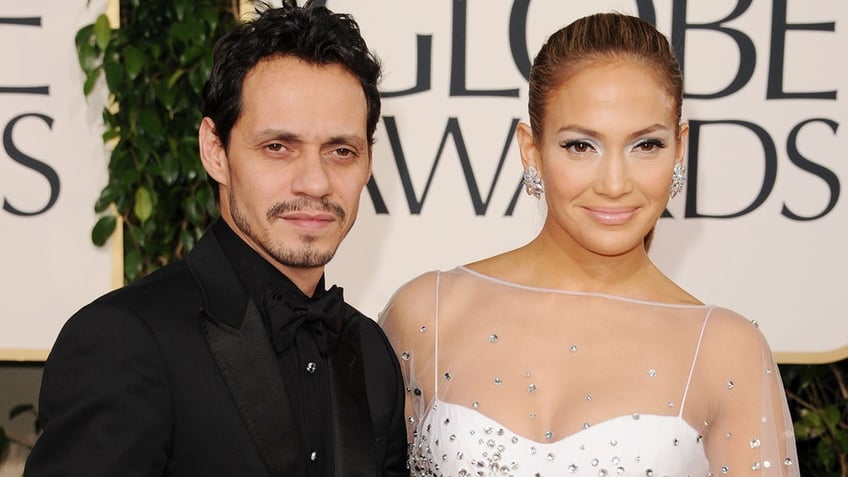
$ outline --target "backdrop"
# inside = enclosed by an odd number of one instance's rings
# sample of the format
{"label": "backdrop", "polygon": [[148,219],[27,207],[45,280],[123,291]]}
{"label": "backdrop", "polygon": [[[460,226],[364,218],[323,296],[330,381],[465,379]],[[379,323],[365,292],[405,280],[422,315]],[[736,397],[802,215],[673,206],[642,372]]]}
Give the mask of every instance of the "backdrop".
{"label": "backdrop", "polygon": [[104,102],[103,90],[86,100],[82,93],[83,75],[77,60],[74,38],[79,28],[92,22],[106,8],[104,0],[78,0],[29,0],[25,2],[1,2],[0,9],[0,127],[2,134],[0,153],[0,276],[0,359],[43,359],[65,320],[83,304],[109,289],[112,284],[110,247],[99,249],[91,244],[90,231],[96,219],[93,206],[107,179],[108,158],[101,139],[101,112]]}
{"label": "backdrop", "polygon": [[[840,94],[848,84],[848,69],[840,49],[848,44],[842,23],[848,20],[848,3],[841,0],[775,1],[595,0],[501,0],[377,1],[327,0],[329,8],[352,13],[385,66],[383,115],[374,152],[373,179],[364,193],[359,220],[328,269],[328,281],[343,285],[347,300],[374,318],[400,284],[429,269],[446,269],[524,244],[536,235],[544,217],[543,207],[520,191],[521,168],[514,133],[517,122],[526,121],[527,77],[532,58],[548,34],[586,13],[614,10],[641,15],[670,36],[683,65],[686,87],[684,117],[690,124],[688,187],[668,206],[668,216],[660,221],[651,255],[665,272],[704,302],[729,307],[756,321],[783,362],[823,362],[848,357],[848,321],[841,301],[848,255],[844,249],[848,233],[841,182],[848,174],[841,124],[848,119],[848,106]],[[69,314],[108,287],[108,252],[89,246],[89,230],[95,219],[90,209],[105,178],[105,163],[96,122],[100,112],[81,97],[81,77],[73,55],[73,32],[92,17],[83,0],[43,2],[0,7],[1,17],[42,16],[42,27],[0,25],[0,41],[27,51],[3,49],[3,60],[19,68],[0,70],[0,86],[50,85],[51,95],[1,94],[0,121],[15,132],[0,153],[0,194],[5,200],[0,222],[4,232],[0,348],[15,356],[47,350]],[[53,46],[34,46],[53,25],[52,17],[74,20],[50,33]],[[38,115],[14,123],[15,116],[32,111],[53,118],[52,127]],[[83,128],[60,138],[58,126]],[[19,152],[49,167],[34,168]],[[4,207],[7,203],[31,215],[20,216]],[[50,205],[53,182],[62,186]],[[62,71],[45,71],[64,61],[68,62]],[[54,170],[59,181],[51,182],[47,169]]]}

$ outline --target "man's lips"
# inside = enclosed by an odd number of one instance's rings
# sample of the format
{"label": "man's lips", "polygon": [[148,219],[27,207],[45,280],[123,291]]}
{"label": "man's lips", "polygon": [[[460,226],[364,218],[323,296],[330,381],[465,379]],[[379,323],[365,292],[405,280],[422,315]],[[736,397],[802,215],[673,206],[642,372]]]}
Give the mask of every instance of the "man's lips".
{"label": "man's lips", "polygon": [[634,207],[621,207],[617,208],[597,207],[584,207],[590,217],[597,222],[606,225],[621,225],[629,222],[638,209]]}
{"label": "man's lips", "polygon": [[281,218],[289,223],[302,228],[314,230],[317,230],[322,228],[337,220],[335,215],[327,213],[292,212],[283,214]]}

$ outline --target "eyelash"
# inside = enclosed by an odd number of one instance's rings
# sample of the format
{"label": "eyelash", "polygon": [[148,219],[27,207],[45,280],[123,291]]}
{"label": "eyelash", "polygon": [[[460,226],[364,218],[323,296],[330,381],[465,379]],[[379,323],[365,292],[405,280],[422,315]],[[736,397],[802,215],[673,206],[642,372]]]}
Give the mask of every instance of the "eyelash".
{"label": "eyelash", "polygon": [[651,146],[652,150],[654,148],[663,149],[667,146],[665,142],[659,139],[647,139],[640,142],[634,147],[644,149],[645,146]]}
{"label": "eyelash", "polygon": [[349,148],[345,147],[341,147],[334,149],[333,152],[341,157],[346,158],[356,157],[357,155],[355,151]]}
{"label": "eyelash", "polygon": [[[585,141],[581,140],[569,140],[561,144],[562,149],[571,150],[578,146],[584,147],[588,149],[595,149],[592,145]],[[579,154],[587,152],[588,151],[577,152],[579,151],[573,151]]]}
{"label": "eyelash", "polygon": [[[659,149],[663,149],[667,147],[667,144],[663,141],[659,139],[646,139],[641,141],[634,146],[634,149],[640,149],[644,152],[651,152],[654,148]],[[571,150],[577,147],[584,147],[588,149],[594,149],[594,147],[586,141],[580,140],[570,140],[561,144],[562,149]],[[583,153],[588,151],[573,151],[579,153]],[[646,145],[650,147],[650,149],[645,149]]]}

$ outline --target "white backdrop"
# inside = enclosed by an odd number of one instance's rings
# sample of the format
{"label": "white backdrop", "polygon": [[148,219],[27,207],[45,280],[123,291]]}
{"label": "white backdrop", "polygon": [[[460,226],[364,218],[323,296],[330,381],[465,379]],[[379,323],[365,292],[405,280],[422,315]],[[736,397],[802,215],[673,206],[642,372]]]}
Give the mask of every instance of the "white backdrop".
{"label": "white backdrop", "polygon": [[111,284],[110,248],[99,249],[91,244],[90,231],[96,219],[93,206],[107,179],[108,157],[101,141],[103,94],[95,94],[88,102],[81,92],[84,77],[77,60],[74,38],[79,28],[92,22],[105,8],[105,0],[63,0],[29,0],[25,2],[1,2],[0,9],[0,125],[4,140],[0,149],[0,244],[0,359],[43,359],[65,320],[83,304],[109,289]]}
{"label": "white backdrop", "polygon": [[[704,1],[522,0],[515,1],[443,0],[439,2],[327,0],[331,9],[351,12],[360,23],[365,37],[386,65],[382,91],[402,92],[424,83],[420,92],[385,98],[374,158],[374,178],[388,214],[378,213],[371,194],[364,194],[359,221],[329,269],[328,279],[344,285],[348,299],[374,317],[400,284],[426,270],[448,268],[523,244],[536,234],[544,216],[538,202],[522,193],[511,215],[505,215],[522,175],[517,146],[509,134],[513,120],[527,121],[527,88],[520,58],[532,58],[548,34],[584,14],[612,10],[654,16],[661,31],[685,38],[684,59],[686,93],[717,97],[685,99],[684,115],[700,138],[690,140],[690,188],[668,205],[672,218],[661,219],[651,255],[664,271],[704,302],[728,307],[756,320],[783,361],[825,361],[848,356],[848,321],[842,301],[845,290],[844,270],[848,268],[846,206],[839,184],[848,176],[847,145],[839,125],[848,121],[848,105],[842,96],[848,84],[848,64],[844,60],[848,3],[838,0],[753,2],[726,0]],[[472,174],[483,206],[474,207]],[[419,40],[430,44],[429,56],[416,48]],[[506,145],[504,168],[496,173]],[[453,132],[439,149],[447,129]],[[694,26],[718,22],[720,27]],[[471,172],[462,172],[465,160]]]}
{"label": "white backdrop", "polygon": [[[848,65],[844,60],[848,3],[838,0],[752,2],[748,0],[678,1],[666,0],[495,0],[381,1],[327,0],[329,8],[352,13],[385,66],[383,114],[374,155],[373,185],[364,195],[359,220],[328,269],[328,281],[343,285],[347,300],[374,318],[398,286],[426,270],[449,268],[523,244],[536,234],[545,214],[537,201],[519,192],[520,161],[512,133],[516,121],[526,121],[526,67],[547,35],[580,16],[597,11],[617,10],[652,18],[663,32],[671,35],[684,60],[686,90],[684,118],[691,123],[689,187],[669,205],[670,218],[661,219],[651,255],[665,272],[705,302],[731,308],[758,322],[782,361],[819,362],[848,357],[848,322],[841,300],[845,287],[842,272],[848,267],[846,209],[840,185],[848,175],[845,140],[840,127],[848,118],[844,91],[848,83]],[[56,2],[39,1],[0,6],[0,17],[41,15],[45,28],[16,29],[0,23],[1,60],[17,67],[0,69],[0,85],[50,84],[51,96],[0,94],[0,127],[22,112],[40,112],[54,118],[52,130],[34,118],[15,127],[15,135],[29,129],[31,136],[14,139],[19,148],[55,169],[62,187],[52,208],[28,219],[0,210],[4,244],[0,308],[0,350],[49,349],[62,322],[77,308],[108,287],[108,252],[89,245],[89,230],[95,219],[91,208],[105,178],[105,164],[96,123],[100,112],[81,98],[81,80],[73,50],[73,32],[95,15],[85,12],[85,0],[61,2],[70,12],[57,12]],[[37,210],[47,202],[50,188],[42,175],[14,160],[8,150],[0,150],[0,195],[23,210]],[[41,34],[64,21],[47,44]]]}

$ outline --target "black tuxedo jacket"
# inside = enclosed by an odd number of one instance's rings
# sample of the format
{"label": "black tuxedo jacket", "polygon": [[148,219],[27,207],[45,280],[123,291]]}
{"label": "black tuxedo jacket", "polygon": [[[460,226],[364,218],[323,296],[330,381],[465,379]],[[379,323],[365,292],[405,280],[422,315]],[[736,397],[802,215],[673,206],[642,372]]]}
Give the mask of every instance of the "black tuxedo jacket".
{"label": "black tuxedo jacket", "polygon": [[[208,231],[184,261],[175,262],[128,286],[101,297],[75,314],[64,327],[45,365],[39,409],[44,428],[25,466],[25,476],[305,476],[307,454],[292,414],[277,359],[258,310],[244,290],[213,234]],[[348,305],[341,341],[329,360],[332,409],[327,410],[334,425],[335,476],[406,476],[406,436],[403,418],[404,391],[399,366],[386,338],[376,323]]]}

